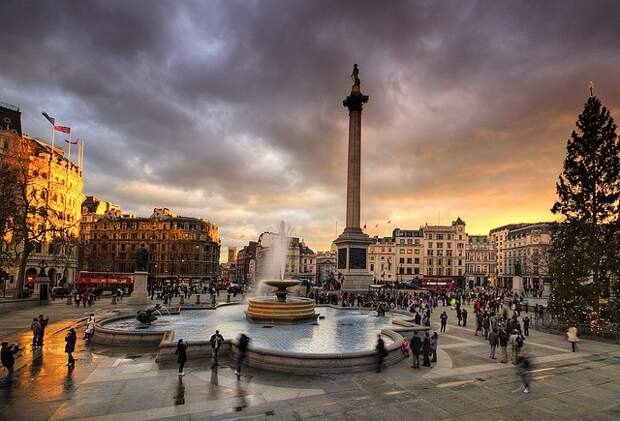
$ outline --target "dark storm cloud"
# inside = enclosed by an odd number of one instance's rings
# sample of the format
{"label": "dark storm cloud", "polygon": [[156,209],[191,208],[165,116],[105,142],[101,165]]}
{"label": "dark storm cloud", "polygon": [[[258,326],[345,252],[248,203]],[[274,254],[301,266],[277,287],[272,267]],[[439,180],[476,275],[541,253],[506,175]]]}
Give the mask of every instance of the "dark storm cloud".
{"label": "dark storm cloud", "polygon": [[615,78],[619,67],[619,2],[445,2],[275,1],[235,2],[109,1],[5,2],[0,60],[0,100],[22,105],[26,130],[43,137],[49,130],[39,113],[44,108],[87,139],[86,190],[141,213],[158,204],[215,220],[230,237],[259,232],[279,218],[289,219],[314,244],[324,246],[334,235],[334,220],[343,219],[347,113],[340,103],[350,86],[349,73],[353,62],[360,63],[363,90],[371,96],[364,115],[364,216],[369,225],[390,219],[403,226],[416,227],[440,212],[448,218],[461,214],[478,233],[507,219],[547,218],[565,143],[584,99],[586,81],[594,79],[601,98],[613,110],[620,109],[620,86]]}

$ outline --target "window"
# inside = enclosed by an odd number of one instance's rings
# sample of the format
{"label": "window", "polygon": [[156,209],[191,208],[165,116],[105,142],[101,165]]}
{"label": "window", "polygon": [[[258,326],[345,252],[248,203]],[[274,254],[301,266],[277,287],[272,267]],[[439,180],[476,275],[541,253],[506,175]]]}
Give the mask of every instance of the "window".
{"label": "window", "polygon": [[429,256],[433,256],[433,250],[427,250],[427,255]]}
{"label": "window", "polygon": [[407,242],[407,244],[412,244],[412,239],[408,239]]}
{"label": "window", "polygon": [[429,248],[432,248],[433,247],[433,243],[431,242],[429,242],[428,245]]}
{"label": "window", "polygon": [[441,240],[443,239],[443,234],[437,234],[436,237],[436,239]]}
{"label": "window", "polygon": [[402,267],[399,268],[399,273],[400,275],[404,275],[404,268]]}
{"label": "window", "polygon": [[414,270],[414,274],[420,274],[420,269],[419,267],[415,267]]}
{"label": "window", "polygon": [[405,262],[405,258],[400,258],[399,261],[400,264],[404,264]]}
{"label": "window", "polygon": [[399,251],[400,254],[405,254],[405,250],[404,249],[400,249],[400,253]]}
{"label": "window", "polygon": [[412,264],[412,258],[407,258],[407,264]]}
{"label": "window", "polygon": [[412,249],[408,249],[407,252],[407,254],[412,254]]}
{"label": "window", "polygon": [[415,264],[419,264],[420,263],[420,259],[419,258],[415,258],[414,261]]}
{"label": "window", "polygon": [[412,267],[411,269],[410,267],[406,269],[408,275],[411,275],[412,273]]}

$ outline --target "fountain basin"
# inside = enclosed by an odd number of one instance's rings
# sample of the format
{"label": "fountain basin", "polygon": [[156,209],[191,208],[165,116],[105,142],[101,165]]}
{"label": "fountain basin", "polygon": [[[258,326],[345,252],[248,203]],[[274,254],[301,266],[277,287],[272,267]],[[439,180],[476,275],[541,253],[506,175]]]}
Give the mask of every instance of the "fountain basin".
{"label": "fountain basin", "polygon": [[315,311],[315,304],[313,300],[299,297],[291,297],[283,301],[277,297],[269,296],[252,298],[248,302],[248,306],[245,313],[247,320],[253,323],[272,324],[292,324],[312,322],[316,320],[318,315]]}

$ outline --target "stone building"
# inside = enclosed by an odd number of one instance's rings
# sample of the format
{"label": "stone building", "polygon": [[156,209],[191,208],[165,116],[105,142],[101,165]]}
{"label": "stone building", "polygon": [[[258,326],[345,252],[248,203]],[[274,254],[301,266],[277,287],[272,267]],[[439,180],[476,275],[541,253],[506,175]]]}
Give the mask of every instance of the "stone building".
{"label": "stone building", "polygon": [[395,263],[396,257],[395,253],[396,247],[393,237],[380,237],[376,236],[371,239],[375,241],[368,246],[369,270],[372,275],[375,282],[383,282],[381,281],[391,282],[395,281],[397,272]]}
{"label": "stone building", "polygon": [[[306,280],[315,283],[316,281],[316,255],[303,241],[296,237],[287,237],[288,251],[286,256],[284,270],[284,277],[290,279]],[[272,245],[278,234],[268,232],[264,232],[259,236],[256,254],[256,279],[261,280],[271,276],[276,276],[272,273],[274,269],[268,267],[270,259],[269,254],[272,250]]]}
{"label": "stone building", "polygon": [[496,252],[497,276],[497,286],[503,285],[507,283],[511,284],[512,281],[510,277],[506,276],[504,272],[506,254],[507,236],[510,231],[525,225],[520,223],[516,223],[514,224],[507,224],[490,230],[489,235],[493,240],[495,244]]}
{"label": "stone building", "polygon": [[[78,261],[77,241],[79,233],[80,212],[83,196],[83,175],[80,166],[68,158],[63,148],[57,145],[63,141],[58,139],[54,148],[43,140],[31,137],[21,132],[21,113],[18,108],[2,105],[0,111],[0,156],[3,162],[16,165],[26,174],[24,186],[29,201],[25,208],[41,210],[30,214],[28,219],[31,232],[47,232],[43,237],[30,237],[34,248],[26,262],[25,279],[25,286],[31,289],[35,277],[44,269],[50,280],[50,287],[74,283],[77,275]],[[5,269],[10,275],[8,282],[0,287],[7,296],[15,293],[16,281],[19,271],[19,262],[16,256]],[[20,254],[23,250],[22,245],[13,243],[15,237],[11,236],[2,239],[2,250],[16,250]],[[43,227],[41,231],[36,227]]]}
{"label": "stone building", "polygon": [[513,288],[513,277],[521,276],[521,284],[520,289],[544,290],[545,284],[549,284],[549,274],[548,270],[549,258],[549,253],[551,246],[551,223],[541,222],[542,223],[522,224],[510,230],[506,235],[503,286],[507,288]]}
{"label": "stone building", "polygon": [[332,249],[328,251],[317,252],[316,257],[316,285],[322,285],[331,279],[335,279],[337,272],[337,250]]}
{"label": "stone building", "polygon": [[135,269],[135,250],[143,243],[151,253],[148,268],[150,282],[198,284],[204,281],[215,281],[219,274],[220,240],[217,225],[201,218],[178,216],[165,208],[156,208],[150,217],[139,217],[129,214],[123,214],[117,206],[103,202],[94,197],[88,197],[82,208],[82,229],[80,237],[80,269],[86,271],[132,273]]}
{"label": "stone building", "polygon": [[496,251],[496,247],[492,237],[485,235],[469,235],[465,253],[466,269],[466,278],[467,286],[471,289],[478,287],[484,287],[495,284],[497,268]]}
{"label": "stone building", "polygon": [[425,273],[424,269],[425,265],[424,250],[424,235],[422,229],[414,230],[404,230],[397,228],[393,230],[392,237],[396,246],[395,253],[396,276],[398,281],[407,281],[421,276]]}
{"label": "stone building", "polygon": [[424,269],[426,276],[433,276],[452,277],[456,282],[457,286],[464,287],[465,265],[465,250],[468,239],[468,235],[465,231],[466,223],[458,217],[450,226],[436,226],[426,225],[421,228],[424,238],[424,246],[426,263]]}
{"label": "stone building", "polygon": [[256,272],[256,255],[258,243],[254,241],[251,241],[238,252],[236,260],[236,274],[235,279],[237,284],[244,285],[254,285]]}

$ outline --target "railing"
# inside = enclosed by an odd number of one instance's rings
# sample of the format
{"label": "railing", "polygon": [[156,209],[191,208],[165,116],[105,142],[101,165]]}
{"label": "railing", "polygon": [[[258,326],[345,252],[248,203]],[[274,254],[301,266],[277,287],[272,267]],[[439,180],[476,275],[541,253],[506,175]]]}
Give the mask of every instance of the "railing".
{"label": "railing", "polygon": [[[579,335],[583,338],[620,343],[620,324],[610,322],[602,321],[599,329],[594,329],[590,324],[584,323],[577,324]],[[531,317],[531,327],[538,330],[544,330],[551,331],[562,334],[567,330],[567,323],[546,312],[542,316],[536,314],[530,313]]]}

